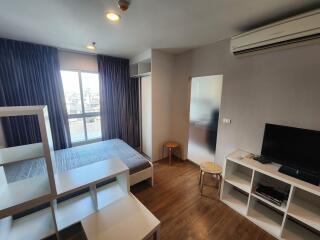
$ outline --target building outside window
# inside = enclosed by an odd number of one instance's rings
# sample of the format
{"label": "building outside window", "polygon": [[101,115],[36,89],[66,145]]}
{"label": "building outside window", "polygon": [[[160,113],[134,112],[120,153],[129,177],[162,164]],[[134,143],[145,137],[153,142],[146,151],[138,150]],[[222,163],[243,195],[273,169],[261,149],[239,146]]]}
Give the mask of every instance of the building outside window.
{"label": "building outside window", "polygon": [[78,71],[73,71],[61,70],[61,74],[68,116],[71,138],[71,140],[74,145],[101,140],[101,129],[100,106],[99,83],[99,77],[98,73]]}

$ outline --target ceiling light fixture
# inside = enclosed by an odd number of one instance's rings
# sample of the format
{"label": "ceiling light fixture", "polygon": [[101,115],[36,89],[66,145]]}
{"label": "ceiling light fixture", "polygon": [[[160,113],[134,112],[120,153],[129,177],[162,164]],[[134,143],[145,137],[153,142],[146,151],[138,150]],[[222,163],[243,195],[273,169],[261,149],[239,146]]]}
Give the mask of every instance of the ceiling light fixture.
{"label": "ceiling light fixture", "polygon": [[118,6],[122,11],[126,11],[129,7],[130,3],[128,0],[118,0]]}
{"label": "ceiling light fixture", "polygon": [[86,47],[87,49],[92,50],[96,50],[96,43],[94,42],[91,43],[93,44],[88,44]]}
{"label": "ceiling light fixture", "polygon": [[114,22],[116,22],[120,20],[120,15],[117,14],[112,12],[108,12],[106,15],[106,18],[111,21]]}

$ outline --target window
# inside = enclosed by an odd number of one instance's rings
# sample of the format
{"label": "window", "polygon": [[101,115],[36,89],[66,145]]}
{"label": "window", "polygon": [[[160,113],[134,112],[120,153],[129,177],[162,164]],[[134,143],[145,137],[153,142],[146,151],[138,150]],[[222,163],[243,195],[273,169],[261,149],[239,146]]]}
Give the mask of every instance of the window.
{"label": "window", "polygon": [[99,77],[98,73],[94,73],[78,71],[68,71],[62,70],[61,74],[64,91],[69,123],[71,138],[72,143],[82,143],[99,139],[101,139],[100,96],[99,95]]}

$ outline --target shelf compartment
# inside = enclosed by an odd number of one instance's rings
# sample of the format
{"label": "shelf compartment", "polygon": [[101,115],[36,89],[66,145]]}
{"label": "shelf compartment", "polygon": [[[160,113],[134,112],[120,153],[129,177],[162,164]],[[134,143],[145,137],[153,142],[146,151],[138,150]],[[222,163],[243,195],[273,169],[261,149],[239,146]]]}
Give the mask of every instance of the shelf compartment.
{"label": "shelf compartment", "polygon": [[130,75],[131,77],[139,75],[138,74],[138,64],[137,63],[135,64],[130,65],[130,70],[129,68],[130,72]]}
{"label": "shelf compartment", "polygon": [[221,196],[221,200],[227,205],[236,211],[243,215],[246,215],[247,209],[247,205],[249,197],[247,193],[240,190],[227,182],[224,182],[224,186],[223,191]]}
{"label": "shelf compartment", "polygon": [[296,188],[294,191],[291,202],[288,209],[288,214],[294,218],[306,224],[319,231],[320,231],[320,196],[318,196],[300,189]]}
{"label": "shelf compartment", "polygon": [[320,234],[319,232],[310,230],[308,227],[303,224],[299,222],[294,220],[295,219],[288,218],[285,225],[283,232],[282,238],[286,240],[320,240]]}
{"label": "shelf compartment", "polygon": [[21,239],[42,239],[56,233],[54,221],[51,208],[46,208],[41,210],[25,216],[14,220],[11,216],[4,218],[0,220],[0,239],[14,240]]}
{"label": "shelf compartment", "polygon": [[144,62],[139,62],[138,65],[138,75],[143,75],[150,74],[151,72],[151,63],[150,61],[146,61]]}
{"label": "shelf compartment", "polygon": [[105,207],[119,199],[123,197],[128,195],[128,193],[124,191],[123,190],[117,181],[114,181],[114,182],[106,184],[106,185],[99,187],[96,189],[97,193],[97,199],[98,209],[101,209]]}
{"label": "shelf compartment", "polygon": [[3,166],[7,164],[14,163],[19,161],[23,161],[36,159],[44,157],[43,148],[43,143],[33,143],[35,144],[30,144],[17,146],[13,147],[3,148],[0,149],[0,166]]}
{"label": "shelf compartment", "polygon": [[253,172],[253,170],[248,168],[227,159],[227,163],[225,177],[225,181],[226,181],[236,187],[248,193],[250,192],[251,187],[251,183]]}
{"label": "shelf compartment", "polygon": [[56,218],[57,226],[57,227],[59,231],[75,223],[79,222],[83,219],[96,211],[96,209],[95,196],[93,196],[91,191],[89,191],[82,194],[64,201],[57,203],[57,201],[55,201],[54,206],[54,210]]}
{"label": "shelf compartment", "polygon": [[21,210],[21,204],[26,204],[31,201],[38,199],[39,200],[38,204],[41,203],[41,199],[48,201],[51,195],[51,191],[48,176],[38,176],[22,180],[7,184],[3,183],[0,187],[0,193],[1,197],[0,206],[0,217],[9,216],[6,214],[2,214],[2,212],[6,212],[7,209],[11,208],[11,214],[16,214],[14,213],[18,212],[13,209],[15,206]]}
{"label": "shelf compartment", "polygon": [[274,208],[282,212],[285,212],[286,210],[286,206],[287,205],[283,204],[280,206],[277,205],[258,195],[254,193],[250,194],[255,198],[261,201]]}
{"label": "shelf compartment", "polygon": [[72,169],[71,170],[55,174],[55,178],[57,193],[60,196],[82,189],[96,183],[110,179],[121,173],[128,171],[127,166],[121,161],[117,159],[110,159],[101,161],[83,166],[78,168]]}
{"label": "shelf compartment", "polygon": [[136,63],[130,65],[130,76],[132,77],[141,76],[150,75],[151,73],[151,60],[149,59],[144,61]]}
{"label": "shelf compartment", "polygon": [[266,206],[266,204],[257,199],[253,197],[251,197],[248,210],[248,218],[257,225],[274,236],[279,238],[281,231],[281,226],[283,221],[284,215],[284,214],[280,212],[273,208]]}
{"label": "shelf compartment", "polygon": [[265,202],[271,206],[281,211],[285,211],[287,209],[287,205],[288,199],[284,201],[280,207],[265,199],[261,197],[257,194],[255,192],[259,184],[261,184],[265,186],[269,186],[282,193],[287,194],[288,197],[291,187],[291,185],[289,184],[259,172],[255,171],[252,187],[252,193],[259,198],[259,197]]}

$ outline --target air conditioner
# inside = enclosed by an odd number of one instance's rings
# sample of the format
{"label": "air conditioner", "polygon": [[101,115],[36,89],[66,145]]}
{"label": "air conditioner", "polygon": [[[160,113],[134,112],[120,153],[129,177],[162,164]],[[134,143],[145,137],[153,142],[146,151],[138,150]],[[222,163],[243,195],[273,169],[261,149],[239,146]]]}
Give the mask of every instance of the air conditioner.
{"label": "air conditioner", "polygon": [[246,32],[231,38],[231,49],[232,53],[236,55],[260,50],[299,42],[313,39],[320,38],[320,9],[314,11],[303,14],[280,21],[275,23]]}

